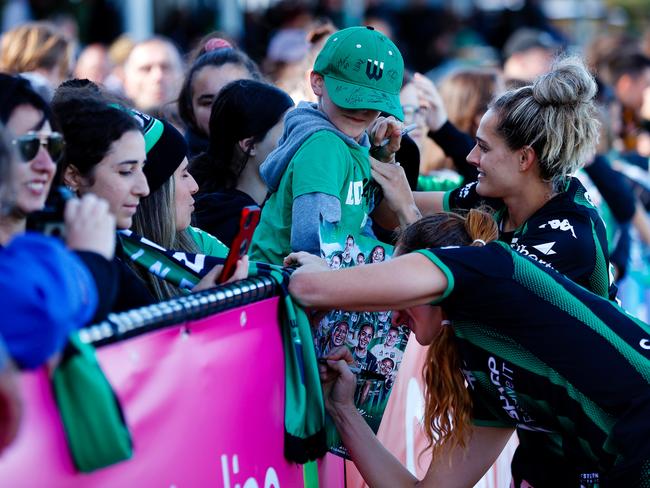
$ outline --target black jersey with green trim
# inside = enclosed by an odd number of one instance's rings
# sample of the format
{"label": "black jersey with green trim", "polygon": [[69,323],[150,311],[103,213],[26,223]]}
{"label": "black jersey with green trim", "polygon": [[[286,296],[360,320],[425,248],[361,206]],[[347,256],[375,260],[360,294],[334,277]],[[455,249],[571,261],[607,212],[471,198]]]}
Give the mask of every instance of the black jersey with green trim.
{"label": "black jersey with green trim", "polygon": [[[609,255],[605,225],[594,205],[590,201],[588,193],[578,179],[571,177],[567,181],[564,191],[560,192],[539,209],[521,226],[513,232],[501,232],[499,239],[510,244],[513,249],[529,258],[554,269],[568,276],[572,280],[599,295],[613,299],[616,293],[616,286],[610,285],[609,264]],[[494,209],[497,220],[501,225],[506,211],[502,200],[482,198],[476,191],[476,181],[445,194],[444,203],[445,210],[477,208],[486,205]]]}
{"label": "black jersey with green trim", "polygon": [[[536,487],[578,486],[576,479],[581,474],[601,473],[601,486],[641,486],[639,479],[650,484],[650,326],[632,317],[613,302],[590,292],[559,273],[524,257],[500,241],[481,247],[444,248],[421,251],[447,275],[448,288],[438,302],[452,322],[463,365],[463,372],[469,385],[474,405],[474,422],[479,425],[518,428],[520,443],[512,467],[514,480],[524,479]],[[555,465],[562,458],[564,466]]]}

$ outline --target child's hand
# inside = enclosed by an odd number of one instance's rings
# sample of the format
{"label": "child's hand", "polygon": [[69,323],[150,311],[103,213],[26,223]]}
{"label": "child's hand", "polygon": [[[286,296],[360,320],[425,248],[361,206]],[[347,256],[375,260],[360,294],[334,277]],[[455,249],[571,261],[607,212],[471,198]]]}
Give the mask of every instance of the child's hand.
{"label": "child's hand", "polygon": [[283,261],[283,266],[292,266],[299,267],[307,265],[312,265],[309,267],[315,268],[319,267],[325,270],[329,270],[326,260],[318,256],[302,251],[298,252],[294,252],[285,257]]}
{"label": "child's hand", "polygon": [[368,132],[372,146],[371,150],[372,156],[380,161],[387,163],[395,163],[395,153],[399,150],[401,143],[401,132],[403,124],[393,117],[383,117],[379,116],[368,128]]}

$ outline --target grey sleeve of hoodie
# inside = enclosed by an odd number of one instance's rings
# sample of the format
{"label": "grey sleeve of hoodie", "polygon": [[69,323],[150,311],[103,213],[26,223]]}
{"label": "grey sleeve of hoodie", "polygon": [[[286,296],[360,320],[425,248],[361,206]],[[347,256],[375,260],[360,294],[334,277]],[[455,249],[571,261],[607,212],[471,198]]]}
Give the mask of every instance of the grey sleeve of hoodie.
{"label": "grey sleeve of hoodie", "polygon": [[320,256],[320,226],[321,220],[333,223],[339,222],[341,217],[341,206],[338,198],[324,193],[310,193],[299,196],[293,201],[292,214],[292,222],[291,239],[290,243],[292,251],[305,251],[315,255]]}

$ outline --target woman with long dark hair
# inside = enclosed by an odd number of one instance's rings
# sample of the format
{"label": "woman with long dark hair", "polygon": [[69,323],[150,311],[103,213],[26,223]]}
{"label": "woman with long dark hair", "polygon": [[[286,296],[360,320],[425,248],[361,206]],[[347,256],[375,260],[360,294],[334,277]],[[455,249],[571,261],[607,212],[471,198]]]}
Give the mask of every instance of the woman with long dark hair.
{"label": "woman with long dark hair", "polygon": [[186,127],[186,137],[191,157],[198,155],[207,149],[210,130],[209,123],[212,105],[220,90],[229,82],[240,79],[262,80],[263,78],[257,65],[242,51],[221,38],[208,38],[200,49],[199,53],[188,70],[179,94],[178,103],[178,112]]}
{"label": "woman with long dark hair", "polygon": [[[123,107],[106,98],[93,86],[73,83],[58,89],[54,99],[54,109],[67,141],[66,156],[62,173],[64,182],[78,195],[92,193],[106,199],[121,231],[117,255],[121,272],[120,291],[115,310],[133,308],[184,293],[189,287],[196,291],[214,286],[222,266],[216,266],[200,280],[182,266],[159,276],[151,270],[161,268],[159,251],[171,250],[193,254],[199,253],[224,257],[228,249],[215,239],[189,227],[196,184],[187,169],[186,144],[181,134],[170,124]],[[237,278],[246,276],[247,269],[238,269]]]}
{"label": "woman with long dark hair", "polygon": [[207,152],[192,162],[191,171],[200,186],[194,218],[198,227],[214,235],[228,246],[237,232],[241,208],[251,205],[263,205],[268,190],[259,173],[259,166],[276,146],[282,132],[284,115],[294,104],[287,94],[274,86],[253,80],[237,80],[225,86],[215,100],[210,118],[210,144]]}

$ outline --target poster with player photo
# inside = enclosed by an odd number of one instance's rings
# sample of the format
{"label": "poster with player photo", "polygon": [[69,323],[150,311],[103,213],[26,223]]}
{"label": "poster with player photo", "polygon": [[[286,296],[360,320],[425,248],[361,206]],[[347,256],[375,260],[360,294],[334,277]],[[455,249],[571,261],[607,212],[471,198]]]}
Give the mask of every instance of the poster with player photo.
{"label": "poster with player photo", "polygon": [[[377,432],[401,362],[410,331],[407,327],[393,324],[390,311],[376,312],[354,312],[339,310],[333,310],[325,314],[313,327],[314,342],[318,358],[327,356],[329,352],[338,347],[345,346],[349,348],[355,361],[351,367],[357,374],[357,387],[354,399],[357,407],[374,432]],[[361,233],[356,234],[341,230],[334,226],[321,227],[321,254],[331,268],[336,269],[378,263],[390,259],[393,251],[392,246],[378,241]],[[349,458],[334,425],[329,418],[325,421],[329,450],[340,456]]]}

